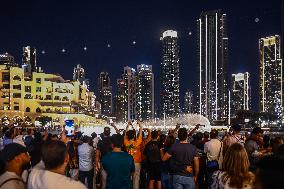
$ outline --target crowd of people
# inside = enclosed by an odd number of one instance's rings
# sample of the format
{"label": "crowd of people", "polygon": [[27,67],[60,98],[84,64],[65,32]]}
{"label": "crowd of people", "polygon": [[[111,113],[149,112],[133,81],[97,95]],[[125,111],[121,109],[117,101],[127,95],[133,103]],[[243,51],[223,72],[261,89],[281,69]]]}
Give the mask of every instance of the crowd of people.
{"label": "crowd of people", "polygon": [[137,121],[138,131],[133,126],[130,121],[124,130],[119,130],[114,124],[110,124],[117,132],[112,135],[110,127],[105,127],[102,134],[92,133],[91,137],[78,132],[71,136],[66,136],[66,132],[62,131],[60,135],[37,131],[32,129],[21,129],[13,127],[2,127],[2,135],[0,139],[0,189],[58,189],[62,188],[77,189],[155,189],[267,189],[273,189],[284,188],[284,142],[283,137],[271,137],[264,135],[261,127],[255,127],[249,136],[241,134],[241,125],[233,125],[230,131],[222,134],[213,129],[209,132],[199,132],[199,124],[191,131],[177,124],[175,129],[169,130],[165,133],[159,130],[151,130],[147,128],[143,128],[143,124]]}

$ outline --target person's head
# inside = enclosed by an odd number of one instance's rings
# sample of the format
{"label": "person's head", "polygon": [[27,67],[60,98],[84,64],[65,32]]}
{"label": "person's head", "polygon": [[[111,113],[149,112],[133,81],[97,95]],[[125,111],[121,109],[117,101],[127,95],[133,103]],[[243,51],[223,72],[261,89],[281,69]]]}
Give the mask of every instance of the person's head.
{"label": "person's head", "polygon": [[27,134],[31,136],[34,135],[34,130],[31,128],[30,127],[27,131]]}
{"label": "person's head", "polygon": [[82,142],[85,143],[90,143],[91,139],[89,136],[85,135],[82,137]]}
{"label": "person's head", "polygon": [[257,127],[253,128],[253,129],[251,134],[256,136],[261,137],[263,133],[263,131],[260,127]]}
{"label": "person's head", "polygon": [[231,145],[226,152],[223,162],[223,169],[226,173],[230,179],[230,187],[242,188],[243,184],[245,181],[249,181],[250,178],[251,180],[251,176],[249,172],[249,161],[247,153],[245,149],[241,144],[237,143],[236,143],[232,145]]}
{"label": "person's head", "polygon": [[115,134],[111,136],[111,141],[113,148],[121,148],[123,144],[123,137],[119,134]]}
{"label": "person's head", "polygon": [[210,133],[210,138],[212,139],[216,139],[218,136],[218,130],[214,129],[212,129]]}
{"label": "person's head", "polygon": [[271,148],[272,146],[272,151],[274,154],[277,153],[277,152],[279,148],[284,142],[282,137],[277,137],[275,138],[270,140]]}
{"label": "person's head", "polygon": [[152,132],[151,130],[151,139],[154,140],[158,139],[159,134],[157,130],[153,130]]}
{"label": "person's head", "polygon": [[51,140],[59,140],[59,139],[58,135],[54,134],[51,136]]}
{"label": "person's head", "polygon": [[128,130],[126,134],[129,141],[130,140],[134,140],[135,138],[136,133],[135,130]]}
{"label": "person's head", "polygon": [[188,134],[187,133],[187,129],[185,128],[180,128],[178,131],[178,138],[180,141],[184,141],[187,140]]}
{"label": "person's head", "polygon": [[110,128],[109,127],[105,127],[104,130],[103,134],[104,132],[104,136],[108,137],[109,135],[110,137]]}
{"label": "person's head", "polygon": [[165,134],[161,134],[159,140],[162,145],[165,141],[167,136]]}
{"label": "person's head", "polygon": [[273,155],[271,156],[265,156],[257,163],[257,167],[255,177],[256,175],[255,189],[272,189],[283,188],[284,184],[284,163],[283,165],[284,160],[283,157]]}
{"label": "person's head", "polygon": [[241,125],[237,124],[236,124],[231,127],[231,128],[233,132],[233,133],[237,134],[240,133],[241,129]]}
{"label": "person's head", "polygon": [[210,134],[209,133],[208,131],[205,131],[203,135],[204,140],[205,139],[209,139]]}
{"label": "person's head", "polygon": [[42,140],[42,134],[39,132],[35,132],[34,135],[34,139],[38,141],[41,140]]}
{"label": "person's head", "polygon": [[201,141],[203,138],[203,133],[199,132],[198,132],[194,135],[194,139],[197,141]]}
{"label": "person's head", "polygon": [[64,172],[69,160],[69,156],[68,153],[67,148],[64,142],[57,140],[50,140],[52,141],[45,142],[42,147],[42,159],[47,170],[53,170],[60,169]]}
{"label": "person's head", "polygon": [[16,174],[21,174],[24,169],[29,168],[30,162],[30,157],[27,152],[27,149],[23,146],[17,143],[12,143],[5,146],[0,155],[0,159],[5,163],[7,170],[8,171],[17,171]]}
{"label": "person's head", "polygon": [[168,136],[167,137],[165,141],[164,146],[165,148],[169,148],[174,144],[176,140],[174,136],[170,135]]}
{"label": "person's head", "polygon": [[94,131],[91,135],[92,139],[96,138],[97,136],[97,135]]}

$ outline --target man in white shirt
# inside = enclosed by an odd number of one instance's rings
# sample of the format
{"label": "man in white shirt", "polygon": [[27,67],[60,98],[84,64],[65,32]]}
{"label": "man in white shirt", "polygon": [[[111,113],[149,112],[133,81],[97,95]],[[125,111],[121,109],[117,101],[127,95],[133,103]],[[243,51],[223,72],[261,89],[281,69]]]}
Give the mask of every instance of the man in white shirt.
{"label": "man in white shirt", "polygon": [[82,140],[83,142],[84,143],[78,146],[79,165],[79,180],[83,183],[85,184],[85,180],[87,179],[88,187],[89,189],[93,189],[93,185],[94,169],[94,163],[95,153],[94,149],[90,144],[92,139],[90,137],[86,136],[84,136]]}
{"label": "man in white shirt", "polygon": [[[30,166],[30,158],[25,147],[19,144],[15,143],[11,143],[11,144],[6,145],[2,152],[0,154],[1,163],[0,184],[0,188],[3,189],[26,189],[25,184],[22,178],[23,171]],[[1,169],[4,168],[3,170]]]}
{"label": "man in white shirt", "polygon": [[[33,168],[28,177],[28,189],[67,189],[65,188],[72,189],[87,189],[81,182],[73,180],[65,176],[66,167],[69,161],[69,157],[68,153],[67,148],[64,142],[60,141],[51,141],[45,143],[42,147],[42,161],[38,165]],[[44,165],[41,165],[43,161]]]}
{"label": "man in white shirt", "polygon": [[219,169],[222,163],[222,143],[217,139],[218,135],[218,131],[216,130],[211,130],[210,135],[210,141],[205,143],[204,148],[204,152],[206,153],[207,157],[207,164],[206,168],[207,176],[207,183],[210,187],[213,181],[212,178],[213,173]]}

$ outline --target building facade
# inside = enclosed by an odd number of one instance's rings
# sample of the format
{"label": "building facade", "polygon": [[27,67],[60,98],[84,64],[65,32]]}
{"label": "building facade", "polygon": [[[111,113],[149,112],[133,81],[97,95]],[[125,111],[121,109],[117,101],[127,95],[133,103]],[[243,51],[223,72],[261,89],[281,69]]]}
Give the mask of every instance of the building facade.
{"label": "building facade", "polygon": [[109,117],[112,116],[112,109],[113,105],[112,100],[113,96],[112,95],[112,86],[111,86],[109,74],[106,72],[101,72],[98,81],[98,99],[101,104],[101,113],[104,115]]}
{"label": "building facade", "polygon": [[125,80],[123,79],[117,79],[117,93],[114,98],[114,114],[116,118],[117,121],[122,122],[127,122],[128,120],[128,97],[127,93],[128,89],[127,88],[127,84]]}
{"label": "building facade", "polygon": [[25,72],[23,68],[17,67],[12,67],[2,64],[0,67],[0,124],[11,122],[10,123],[17,121],[23,124],[34,124],[36,120],[42,116],[47,116],[52,118],[52,125],[63,125],[65,119],[73,119],[76,125],[83,125],[91,122],[95,123],[97,113],[94,104],[96,98],[93,92],[90,92],[85,85],[83,85],[78,81],[72,81],[64,80],[60,75],[43,73],[44,72],[32,72],[31,77],[25,77]]}
{"label": "building facade", "polygon": [[137,88],[136,99],[136,119],[143,120],[149,120],[154,118],[154,76],[151,65],[146,65],[142,64],[137,66],[137,71],[136,84]]}
{"label": "building facade", "polygon": [[200,114],[208,118],[211,123],[217,122],[226,124],[228,119],[228,81],[227,76],[228,54],[228,46],[227,25],[226,14],[223,14],[221,10],[213,10],[215,11],[202,12],[197,22],[198,24],[197,43],[198,41],[198,57],[199,63],[198,68],[199,72],[198,83],[198,110]]}
{"label": "building facade", "polygon": [[180,112],[180,107],[179,96],[180,91],[179,62],[179,49],[177,32],[172,30],[168,30],[163,33],[161,38],[162,44],[162,50],[161,73],[161,94],[160,92],[161,98],[161,114],[163,114],[167,117],[173,117],[178,116]]}
{"label": "building facade", "polygon": [[280,36],[277,35],[269,37],[259,39],[260,66],[260,111],[270,113],[277,116],[279,121],[283,120],[282,119],[283,111],[283,68],[281,56],[280,45],[281,45],[280,40]]}
{"label": "building facade", "polygon": [[230,114],[233,115],[239,110],[250,110],[251,108],[251,91],[250,78],[250,74],[247,72],[243,73],[232,74],[232,83],[231,90],[232,88],[231,97],[231,109]]}
{"label": "building facade", "polygon": [[193,93],[191,91],[187,90],[184,97],[184,113],[192,113],[196,112],[194,110],[194,108]]}
{"label": "building facade", "polygon": [[33,72],[37,72],[38,70],[36,62],[37,62],[36,57],[36,48],[28,46],[24,47],[23,48],[22,63],[22,67],[24,70],[25,75],[26,77],[30,77],[32,73]]}
{"label": "building facade", "polygon": [[73,81],[78,81],[82,84],[86,85],[89,90],[89,81],[86,77],[86,73],[84,68],[79,64],[75,67],[74,66],[73,73]]}

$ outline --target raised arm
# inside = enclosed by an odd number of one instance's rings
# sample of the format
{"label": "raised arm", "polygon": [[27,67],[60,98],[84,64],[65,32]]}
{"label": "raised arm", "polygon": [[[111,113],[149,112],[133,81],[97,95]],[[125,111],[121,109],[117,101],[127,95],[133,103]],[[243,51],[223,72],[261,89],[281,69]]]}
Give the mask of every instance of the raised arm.
{"label": "raised arm", "polygon": [[138,137],[142,137],[142,129],[143,129],[142,125],[140,121],[137,121],[137,122],[139,126],[139,128]]}
{"label": "raised arm", "polygon": [[126,127],[124,137],[124,141],[128,140],[127,139],[127,133],[129,129],[129,126],[132,125],[131,121],[128,121],[128,123]]}
{"label": "raised arm", "polygon": [[115,129],[116,133],[116,134],[120,134],[120,132],[118,128],[116,127],[114,123],[109,124]]}

